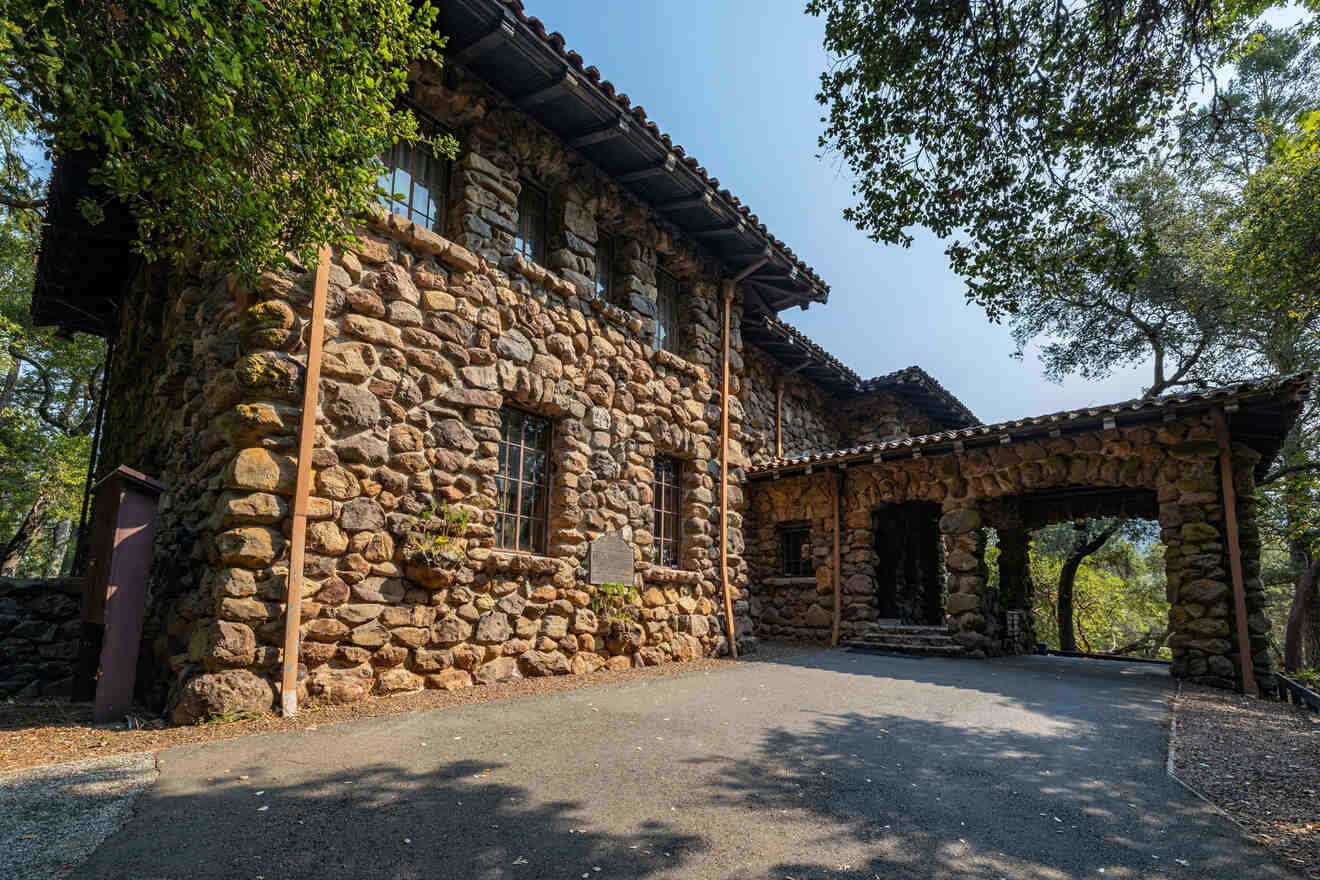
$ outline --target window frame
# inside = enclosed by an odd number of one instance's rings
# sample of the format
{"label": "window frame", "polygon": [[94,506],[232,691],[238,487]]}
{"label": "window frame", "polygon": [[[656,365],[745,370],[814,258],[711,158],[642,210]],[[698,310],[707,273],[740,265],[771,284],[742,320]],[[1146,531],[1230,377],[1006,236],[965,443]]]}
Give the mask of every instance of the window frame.
{"label": "window frame", "polygon": [[617,240],[615,236],[600,232],[595,247],[595,265],[597,298],[605,302],[614,303],[613,266],[616,254]]}
{"label": "window frame", "polygon": [[[438,155],[429,146],[397,140],[379,158],[385,170],[377,179],[378,184],[389,196],[380,203],[388,210],[433,231],[444,234],[448,211],[453,160]],[[437,174],[426,178],[427,197],[432,207],[430,215],[414,206],[417,176],[416,171],[419,158],[427,160]],[[397,160],[405,153],[410,163],[408,189],[405,202],[394,199],[396,181],[402,165]],[[415,108],[409,107],[417,118],[423,135],[429,137],[437,137],[445,133],[445,129],[428,116]]]}
{"label": "window frame", "polygon": [[[523,176],[520,180],[521,185],[517,205],[517,232],[514,238],[515,251],[531,262],[544,266],[547,260],[550,219],[550,201],[548,188]],[[535,217],[540,221],[541,233],[539,240],[533,238],[531,252],[529,253],[526,223],[531,221]],[[524,211],[524,200],[533,196],[541,200],[540,212]]]}
{"label": "window frame", "polygon": [[652,346],[657,350],[664,350],[674,354],[679,354],[679,308],[680,286],[677,278],[666,270],[656,268],[657,303],[656,329]]}
{"label": "window frame", "polygon": [[[551,419],[516,407],[501,407],[500,438],[498,451],[496,514],[494,548],[504,551],[544,555],[548,547],[550,495],[552,486],[551,471],[554,423]],[[540,482],[526,479],[526,454],[530,450],[544,456]],[[544,438],[540,447],[527,443],[528,426],[536,424],[544,427]],[[541,490],[533,500],[534,508],[530,514],[522,514],[525,486]],[[515,413],[522,418],[516,445],[509,436],[509,417]],[[511,475],[508,470],[515,446],[518,458],[517,475]],[[524,521],[528,523],[528,539],[526,548],[521,540]],[[506,530],[511,519],[514,528],[511,544]],[[512,492],[508,487],[511,480],[513,484]]]}
{"label": "window frame", "polygon": [[[811,549],[811,528],[809,523],[793,522],[780,524],[778,528],[778,545],[781,575],[785,577],[794,578],[812,577],[815,573]],[[800,538],[797,548],[796,560],[790,550],[795,538]],[[804,559],[800,550],[804,547],[809,550]]]}
{"label": "window frame", "polygon": [[[682,556],[682,524],[681,511],[683,499],[683,482],[684,470],[682,460],[672,456],[658,455],[653,459],[653,503],[653,540],[656,548],[655,557],[656,564],[672,568],[680,568]],[[666,555],[666,547],[671,549],[673,555]]]}

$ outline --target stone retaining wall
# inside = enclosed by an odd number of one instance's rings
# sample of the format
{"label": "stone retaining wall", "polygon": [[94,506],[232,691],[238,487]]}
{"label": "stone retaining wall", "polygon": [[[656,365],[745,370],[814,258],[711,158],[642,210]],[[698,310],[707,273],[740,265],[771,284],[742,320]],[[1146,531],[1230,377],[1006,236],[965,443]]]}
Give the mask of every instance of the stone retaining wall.
{"label": "stone retaining wall", "polygon": [[81,578],[19,579],[0,578],[0,697],[70,696],[81,628],[80,615]]}

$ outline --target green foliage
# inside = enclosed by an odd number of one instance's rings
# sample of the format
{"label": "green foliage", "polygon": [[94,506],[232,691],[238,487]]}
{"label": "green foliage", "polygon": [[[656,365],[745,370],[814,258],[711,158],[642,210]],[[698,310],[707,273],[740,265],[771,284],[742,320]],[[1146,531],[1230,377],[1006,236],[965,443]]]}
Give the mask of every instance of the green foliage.
{"label": "green foliage", "polygon": [[1093,381],[1136,363],[1149,362],[1152,372],[1146,393],[1156,395],[1203,382],[1209,366],[1233,332],[1230,286],[1211,258],[1219,253],[1215,219],[1227,210],[1225,197],[1163,163],[1150,162],[1118,178],[1094,204],[1095,220],[1090,226],[1054,230],[1018,246],[1032,255],[1036,273],[1020,277],[1006,293],[1017,306],[1010,318],[1019,359],[1031,343],[1044,338],[1038,350],[1047,377],[1058,382],[1074,374]]}
{"label": "green foliage", "polygon": [[59,571],[70,548],[73,526],[79,520],[97,398],[102,382],[104,344],[97,338],[81,334],[62,339],[47,328],[34,328],[29,315],[40,217],[35,209],[11,204],[41,192],[41,169],[21,155],[31,141],[29,133],[17,127],[23,117],[0,110],[0,147],[15,151],[0,169],[0,545],[10,541],[29,514],[38,510],[37,529],[30,540],[13,547],[14,559],[7,573],[27,576]]}
{"label": "green foliage", "polygon": [[[1141,549],[1125,538],[1115,537],[1104,548],[1079,565],[1074,586],[1074,625],[1080,649],[1090,652],[1110,652],[1129,647],[1144,640],[1148,646],[1162,645],[1168,617],[1162,554],[1143,554]],[[1057,588],[1065,557],[1033,546],[1029,562],[1035,593],[1032,610],[1037,638],[1054,648],[1059,648]],[[1148,648],[1135,652],[1136,656],[1169,656],[1167,648],[1160,647],[1157,652]],[[1048,547],[1052,542],[1048,535],[1039,543]]]}
{"label": "green foliage", "polygon": [[[8,0],[0,26],[0,111],[23,117],[34,127],[40,146],[54,153],[88,150],[99,160],[92,181],[129,208],[138,225],[137,249],[148,259],[201,258],[253,275],[278,264],[289,251],[308,262],[320,242],[345,242],[350,220],[378,200],[379,153],[394,141],[420,139],[416,118],[397,102],[406,93],[409,65],[438,61],[443,39],[435,32],[435,8],[402,0],[292,0],[255,3],[230,0],[128,0],[92,5],[41,0]],[[101,203],[87,199],[81,207],[90,220],[100,216]]]}
{"label": "green foliage", "polygon": [[1136,169],[1152,150],[1170,150],[1176,142],[1178,116],[1194,107],[1195,95],[1250,34],[1250,22],[1272,3],[1210,4],[1194,0],[1164,4],[1061,4],[1047,0],[991,0],[985,3],[913,3],[906,0],[808,0],[807,12],[826,17],[825,47],[835,62],[822,76],[818,100],[828,110],[820,146],[836,151],[852,171],[857,202],[844,215],[878,242],[908,244],[911,226],[924,226],[943,238],[966,233],[947,247],[952,266],[968,283],[969,297],[985,306],[992,318],[1017,309],[1023,278],[1042,278],[1035,243],[1093,229],[1106,218],[1094,202],[1117,175]]}
{"label": "green foliage", "polygon": [[596,591],[591,600],[590,607],[600,618],[611,621],[625,621],[628,608],[638,601],[639,595],[636,587],[632,584],[614,583],[605,583],[597,586]]}
{"label": "green foliage", "polygon": [[442,504],[438,512],[431,506],[412,519],[405,548],[407,553],[420,555],[429,565],[436,565],[447,560],[445,555],[451,548],[452,543],[465,535],[470,519],[470,513],[467,509],[451,510],[447,504]]}
{"label": "green foliage", "polygon": [[[1173,154],[1185,119],[1206,87],[1211,87],[1211,120],[1196,128],[1204,143],[1221,144],[1219,120],[1245,108],[1231,88],[1222,100],[1215,89],[1215,69],[1237,59],[1248,77],[1269,66],[1263,53],[1246,60],[1267,34],[1251,25],[1260,12],[1283,3],[1262,0],[1224,5],[1190,0],[1154,6],[1145,3],[1061,4],[1044,0],[994,0],[979,4],[922,4],[896,0],[808,0],[807,12],[826,17],[825,47],[834,63],[822,76],[818,100],[827,110],[821,146],[838,154],[853,173],[856,202],[844,215],[878,242],[908,244],[913,226],[925,226],[943,239],[961,235],[947,247],[951,265],[968,283],[968,297],[984,306],[992,319],[1018,311],[1024,297],[1053,287],[1073,250],[1106,252],[1103,233],[1097,248],[1086,245],[1113,221],[1105,197],[1115,181],[1136,172],[1149,157]],[[1268,111],[1283,113],[1294,104],[1284,101],[1267,104]],[[1293,63],[1281,54],[1273,66]]]}

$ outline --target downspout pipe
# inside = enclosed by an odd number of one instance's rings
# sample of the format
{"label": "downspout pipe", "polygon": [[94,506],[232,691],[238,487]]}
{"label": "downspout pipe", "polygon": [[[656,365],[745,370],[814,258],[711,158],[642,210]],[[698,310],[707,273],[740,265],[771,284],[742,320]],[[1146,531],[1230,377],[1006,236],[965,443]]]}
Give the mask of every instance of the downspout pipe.
{"label": "downspout pipe", "polygon": [[290,717],[297,713],[297,680],[308,502],[312,472],[311,460],[317,418],[319,382],[324,334],[324,319],[328,288],[328,277],[331,249],[327,243],[319,249],[311,312],[307,361],[300,428],[287,584],[281,696],[283,716]]}
{"label": "downspout pipe", "polygon": [[721,394],[720,473],[720,550],[719,559],[722,594],[726,625],[726,635],[731,657],[737,658],[736,632],[728,564],[728,460],[730,421],[730,382],[731,316],[735,291],[738,284],[768,262],[769,256],[763,256],[742,270],[736,275],[723,281],[722,371]]}

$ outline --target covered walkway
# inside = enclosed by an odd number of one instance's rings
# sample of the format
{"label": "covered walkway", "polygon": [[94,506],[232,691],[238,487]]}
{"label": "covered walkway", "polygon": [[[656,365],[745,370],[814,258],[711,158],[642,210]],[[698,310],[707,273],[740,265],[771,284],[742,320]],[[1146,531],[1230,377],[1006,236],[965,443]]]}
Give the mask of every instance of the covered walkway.
{"label": "covered walkway", "polygon": [[[1309,389],[1308,375],[1246,382],[1223,388],[1139,400],[772,461],[749,470],[747,557],[752,568],[750,613],[765,635],[843,639],[859,636],[876,619],[895,616],[923,623],[949,623],[963,649],[975,657],[1023,652],[1032,640],[1015,614],[1028,610],[1027,535],[1049,523],[1099,516],[1157,519],[1165,552],[1174,676],[1226,687],[1241,687],[1244,680],[1270,681],[1254,484],[1276,455]],[[814,576],[780,577],[784,529],[805,529],[815,564]],[[997,530],[1001,548],[1001,587],[990,588],[984,557],[987,527]],[[906,557],[925,562],[896,568],[891,544],[894,531],[902,531]],[[807,626],[782,627],[789,605]],[[937,528],[927,528],[931,510],[938,511]]]}

